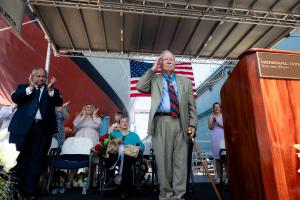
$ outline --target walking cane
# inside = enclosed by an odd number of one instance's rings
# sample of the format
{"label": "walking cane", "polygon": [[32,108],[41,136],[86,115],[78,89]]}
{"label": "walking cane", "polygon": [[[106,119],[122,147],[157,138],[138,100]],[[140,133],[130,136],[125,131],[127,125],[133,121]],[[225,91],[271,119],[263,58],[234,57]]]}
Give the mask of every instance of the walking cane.
{"label": "walking cane", "polygon": [[210,172],[209,174],[208,168],[206,163],[202,158],[202,156],[198,146],[193,137],[190,137],[192,141],[196,151],[200,159],[206,173],[207,173],[208,177],[209,180],[212,185],[213,188],[216,194],[218,200],[221,200],[222,199],[218,190],[214,182],[211,177]]}

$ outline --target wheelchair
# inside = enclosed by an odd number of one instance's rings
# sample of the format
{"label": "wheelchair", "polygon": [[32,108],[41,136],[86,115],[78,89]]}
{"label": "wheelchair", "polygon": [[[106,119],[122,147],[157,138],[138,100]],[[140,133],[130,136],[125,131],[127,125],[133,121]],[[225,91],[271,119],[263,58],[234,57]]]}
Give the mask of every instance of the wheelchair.
{"label": "wheelchair", "polygon": [[[123,176],[119,174],[120,172],[120,161],[118,158],[117,163],[116,162],[114,168],[112,168],[111,164],[110,166],[107,159],[99,159],[99,163],[97,175],[99,184],[99,188],[101,196],[103,196],[105,191],[116,189],[117,189],[117,187],[107,188],[108,173],[109,174],[113,174],[114,176],[115,181],[117,176]],[[142,153],[143,152],[139,152],[138,156],[136,157],[131,166],[131,171],[132,175],[131,182],[131,186],[135,189],[139,191],[140,191],[144,188],[145,178],[145,174],[146,174],[148,170],[148,166],[145,165],[144,161],[144,157]]]}
{"label": "wheelchair", "polygon": [[132,166],[133,184],[137,190],[141,190],[143,187],[145,171],[144,167],[143,158],[143,154],[140,152],[137,157],[134,164]]}
{"label": "wheelchair", "polygon": [[114,189],[116,189],[116,187],[112,188],[108,188],[107,185],[107,181],[108,171],[112,171],[113,173],[113,175],[115,175],[115,171],[119,169],[113,168],[114,169],[110,169],[107,165],[107,158],[99,158],[98,167],[96,172],[96,176],[98,181],[97,187],[99,187],[99,189],[101,197],[103,197],[104,193],[104,191]]}
{"label": "wheelchair", "polygon": [[155,194],[156,193],[159,191],[158,186],[157,170],[155,157],[153,148],[150,149],[150,153],[149,155],[145,155],[142,157],[149,161],[149,167],[147,172],[149,176],[150,174],[151,176],[151,182],[150,186],[151,186]]}

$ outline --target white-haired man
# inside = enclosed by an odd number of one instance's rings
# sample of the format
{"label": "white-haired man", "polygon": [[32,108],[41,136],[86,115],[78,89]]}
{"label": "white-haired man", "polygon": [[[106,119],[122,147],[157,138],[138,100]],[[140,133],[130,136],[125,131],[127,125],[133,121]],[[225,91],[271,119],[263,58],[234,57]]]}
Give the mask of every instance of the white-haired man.
{"label": "white-haired man", "polygon": [[[160,189],[159,199],[182,199],[186,191],[187,165],[187,149],[189,138],[195,134],[197,122],[197,117],[191,82],[188,78],[174,74],[175,66],[175,56],[169,51],[167,50],[162,52],[161,56],[157,58],[152,68],[143,75],[137,85],[137,89],[143,93],[151,93],[151,108],[149,117],[148,134],[152,135],[152,141],[158,172],[159,189]],[[158,68],[161,68],[163,74],[156,74]]]}

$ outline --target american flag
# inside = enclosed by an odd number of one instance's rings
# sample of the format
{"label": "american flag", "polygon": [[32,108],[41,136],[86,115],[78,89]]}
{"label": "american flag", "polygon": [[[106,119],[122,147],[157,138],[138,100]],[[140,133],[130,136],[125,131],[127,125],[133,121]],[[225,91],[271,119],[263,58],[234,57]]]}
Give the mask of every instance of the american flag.
{"label": "american flag", "polygon": [[[140,93],[136,88],[136,85],[140,78],[140,77],[144,75],[146,71],[152,67],[153,63],[142,62],[134,60],[130,60],[130,70],[131,74],[130,85],[130,97],[148,97],[151,95],[149,94]],[[175,74],[184,76],[188,78],[192,81],[192,85],[194,97],[198,96],[197,95],[195,85],[194,77],[191,63],[187,62],[183,62],[179,63],[176,63]],[[161,73],[160,68],[157,73]]]}

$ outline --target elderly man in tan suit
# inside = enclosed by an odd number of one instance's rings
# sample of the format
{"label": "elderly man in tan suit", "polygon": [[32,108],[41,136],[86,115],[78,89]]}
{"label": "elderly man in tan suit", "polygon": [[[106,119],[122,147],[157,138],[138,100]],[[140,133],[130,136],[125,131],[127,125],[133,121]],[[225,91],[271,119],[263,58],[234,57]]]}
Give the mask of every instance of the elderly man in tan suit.
{"label": "elderly man in tan suit", "polygon": [[[148,134],[152,135],[152,143],[156,160],[158,172],[159,189],[160,189],[159,199],[182,199],[186,191],[187,165],[187,146],[190,136],[194,136],[197,124],[197,117],[191,82],[188,78],[174,74],[175,66],[175,57],[170,51],[166,50],[156,60],[152,68],[145,73],[137,84],[137,88],[140,92],[151,94],[151,106],[148,129]],[[159,67],[162,69],[162,74],[155,74]]]}

